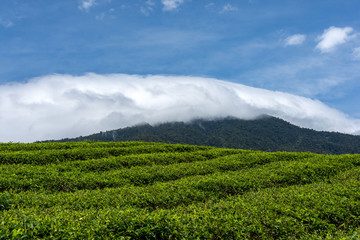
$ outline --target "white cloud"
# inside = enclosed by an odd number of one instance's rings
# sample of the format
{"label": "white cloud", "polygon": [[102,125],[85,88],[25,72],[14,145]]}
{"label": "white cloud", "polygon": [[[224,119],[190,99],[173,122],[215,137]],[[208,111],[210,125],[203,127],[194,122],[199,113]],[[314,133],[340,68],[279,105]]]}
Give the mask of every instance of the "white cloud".
{"label": "white cloud", "polygon": [[210,8],[214,6],[216,4],[212,2],[207,4],[206,3],[205,8]]}
{"label": "white cloud", "polygon": [[12,21],[8,20],[4,20],[0,18],[0,25],[6,28],[9,28],[13,26],[14,24]]}
{"label": "white cloud", "polygon": [[301,45],[306,39],[306,35],[300,34],[296,34],[291,36],[290,36],[285,39],[285,44],[286,46]]}
{"label": "white cloud", "polygon": [[354,59],[359,60],[360,60],[360,47],[356,47],[358,48],[354,48],[353,51],[353,55]]}
{"label": "white cloud", "polygon": [[151,14],[149,13],[153,11],[153,8],[155,4],[152,0],[147,0],[144,5],[140,7],[140,11],[143,15],[148,16]]}
{"label": "white cloud", "polygon": [[237,11],[238,9],[238,8],[231,5],[231,4],[228,3],[224,6],[223,6],[222,10],[219,12],[222,13],[232,11]]}
{"label": "white cloud", "polygon": [[350,35],[351,32],[353,32],[353,28],[349,27],[340,28],[334,27],[333,26],[327,29],[326,29],[322,35],[318,37],[319,42],[316,47],[318,49],[322,52],[330,52],[335,49],[335,47],[346,42],[352,38],[353,36]]}
{"label": "white cloud", "polygon": [[354,133],[360,130],[360,120],[349,118],[342,113],[325,105],[318,101],[282,92],[276,92],[208,78],[179,76],[143,76],[119,74],[107,75],[88,74],[83,76],[59,75],[52,75],[32,79],[28,82],[9,85],[0,85],[0,142],[17,141],[26,142],[38,140],[55,139],[91,134],[96,132],[130,126],[144,122],[152,124],[168,121],[186,121],[196,118],[209,118],[233,116],[245,119],[250,119],[262,114],[267,114],[279,117],[303,127],[308,127],[316,129]]}
{"label": "white cloud", "polygon": [[184,0],[162,0],[162,4],[164,5],[163,10],[166,11],[171,11],[177,9],[182,3],[183,5]]}
{"label": "white cloud", "polygon": [[79,8],[80,10],[89,11],[90,8],[96,4],[96,0],[82,0],[80,5]]}

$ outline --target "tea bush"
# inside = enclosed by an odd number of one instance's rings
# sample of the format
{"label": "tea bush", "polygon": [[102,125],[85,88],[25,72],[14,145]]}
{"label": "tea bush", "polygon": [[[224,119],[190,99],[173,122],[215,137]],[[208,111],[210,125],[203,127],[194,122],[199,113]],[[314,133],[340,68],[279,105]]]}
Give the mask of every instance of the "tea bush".
{"label": "tea bush", "polygon": [[205,147],[175,144],[131,142],[96,142],[50,143],[12,143],[0,144],[0,239],[360,239],[360,155],[323,155],[310,153],[266,152]]}

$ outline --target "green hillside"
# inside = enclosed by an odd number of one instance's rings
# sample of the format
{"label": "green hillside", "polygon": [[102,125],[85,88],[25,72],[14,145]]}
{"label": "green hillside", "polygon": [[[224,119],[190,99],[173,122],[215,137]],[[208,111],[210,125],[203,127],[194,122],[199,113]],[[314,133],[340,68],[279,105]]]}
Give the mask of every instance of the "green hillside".
{"label": "green hillside", "polygon": [[177,122],[165,123],[153,126],[146,124],[115,130],[103,132],[73,139],[64,139],[61,141],[82,141],[86,140],[99,141],[134,141],[157,142],[187,144],[231,148],[266,151],[290,151],[303,152],[307,151],[316,153],[329,154],[360,153],[360,136],[330,132],[322,132],[298,127],[278,118],[267,116],[253,120],[244,120],[233,118],[229,118],[213,120],[206,120],[198,119],[187,123],[181,122]]}
{"label": "green hillside", "polygon": [[264,152],[175,144],[135,142],[74,142],[64,143],[0,144],[0,239],[360,239],[360,155],[323,155],[312,153]]}

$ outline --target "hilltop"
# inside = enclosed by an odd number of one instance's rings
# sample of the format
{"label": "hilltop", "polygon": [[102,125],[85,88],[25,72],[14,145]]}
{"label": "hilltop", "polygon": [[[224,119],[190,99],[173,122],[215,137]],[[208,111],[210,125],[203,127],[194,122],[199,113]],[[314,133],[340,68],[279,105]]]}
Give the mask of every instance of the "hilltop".
{"label": "hilltop", "polygon": [[360,153],[360,136],[331,132],[322,132],[298,127],[278,118],[268,116],[264,116],[254,120],[243,120],[231,117],[221,119],[211,120],[198,119],[188,122],[171,122],[154,125],[144,124],[126,128],[103,132],[71,139],[63,139],[59,141],[82,141],[86,140],[97,141],[138,141],[189,144],[219,147],[243,149],[267,151],[286,151],[309,152],[329,154]]}

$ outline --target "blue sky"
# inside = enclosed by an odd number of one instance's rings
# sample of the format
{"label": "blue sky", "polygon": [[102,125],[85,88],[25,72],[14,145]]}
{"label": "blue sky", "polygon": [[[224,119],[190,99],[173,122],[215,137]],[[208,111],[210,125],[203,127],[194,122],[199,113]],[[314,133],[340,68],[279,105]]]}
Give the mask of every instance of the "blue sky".
{"label": "blue sky", "polygon": [[0,0],[0,86],[16,83],[25,83],[35,78],[55,74],[67,74],[73,76],[81,76],[89,72],[101,75],[114,73],[148,75],[194,76],[219,79],[258,88],[285,92],[317,100],[348,115],[352,118],[360,118],[360,19],[359,15],[360,0],[315,0],[311,1],[297,0],[223,0],[219,1],[187,0],[65,0],[59,1],[37,0]]}

